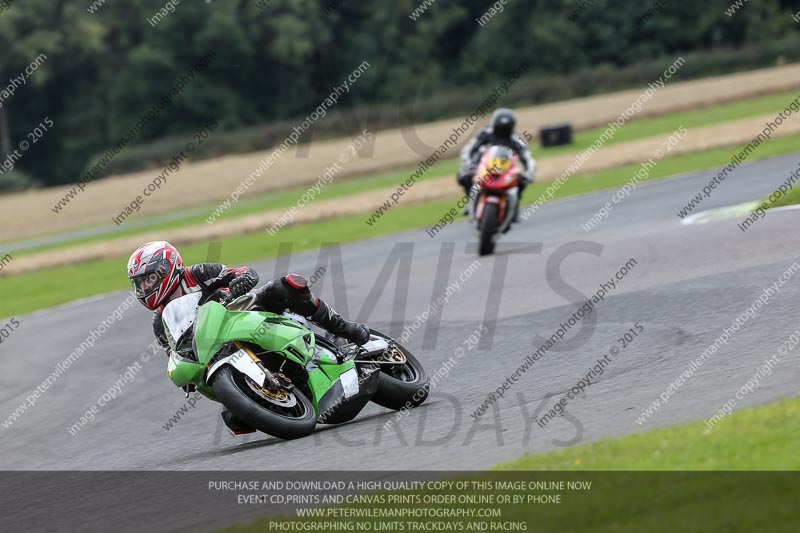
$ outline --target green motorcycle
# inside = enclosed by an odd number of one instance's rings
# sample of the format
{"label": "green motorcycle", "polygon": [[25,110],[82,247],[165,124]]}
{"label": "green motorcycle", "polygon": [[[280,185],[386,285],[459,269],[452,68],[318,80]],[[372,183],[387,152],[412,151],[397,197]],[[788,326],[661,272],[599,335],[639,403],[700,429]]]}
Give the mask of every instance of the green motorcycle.
{"label": "green motorcycle", "polygon": [[193,293],[171,301],[164,309],[162,317],[171,351],[168,366],[169,376],[175,385],[189,391],[192,387],[208,398],[221,403],[237,418],[254,429],[282,439],[293,439],[311,435],[317,423],[338,424],[352,420],[371,401],[393,410],[419,406],[427,399],[429,386],[427,374],[418,360],[406,349],[384,334],[371,329],[371,338],[364,346],[357,346],[335,337],[315,334],[304,318],[290,313],[278,314],[258,310],[253,294],[244,295],[224,305],[215,301],[201,302],[201,293]]}

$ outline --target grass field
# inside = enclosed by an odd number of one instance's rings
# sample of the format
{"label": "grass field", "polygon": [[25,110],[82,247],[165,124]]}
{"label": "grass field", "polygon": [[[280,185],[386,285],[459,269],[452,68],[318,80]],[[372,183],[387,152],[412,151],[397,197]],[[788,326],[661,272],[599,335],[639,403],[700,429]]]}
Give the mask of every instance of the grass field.
{"label": "grass field", "polygon": [[763,407],[743,409],[726,416],[711,429],[703,422],[649,431],[538,455],[531,455],[496,466],[497,470],[607,471],[611,470],[654,471],[716,470],[731,471],[772,470],[777,471],[800,470],[800,457],[791,451],[800,447],[800,397],[783,400]]}
{"label": "grass field", "polygon": [[[682,125],[689,128],[706,126],[750,117],[783,109],[785,103],[796,96],[795,92],[777,94],[733,103],[631,121],[620,128],[606,146],[671,133]],[[178,214],[173,219],[166,221],[159,215],[130,219],[134,224],[129,223],[110,233],[88,237],[68,238],[57,244],[40,246],[19,252],[15,255],[23,255],[80,244],[103,241],[111,237],[120,237],[134,235],[147,231],[154,231],[203,224],[210,213],[217,208],[219,204],[206,204]],[[310,203],[344,197],[354,193],[391,186],[403,181],[414,171],[413,167],[378,174],[374,176],[337,180],[322,188],[317,197]],[[301,186],[241,201],[226,211],[218,220],[228,220],[233,218],[292,206],[308,187]],[[532,154],[537,160],[544,161],[549,157],[581,152],[590,146],[603,132],[603,127],[576,133],[573,145],[544,150],[537,145],[532,145]],[[455,175],[457,167],[457,160],[446,160],[436,164],[428,171],[426,179]]]}
{"label": "grass field", "polygon": [[[383,216],[377,224],[366,226],[363,215],[345,217],[338,219],[288,227],[272,238],[265,232],[227,238],[222,247],[220,260],[230,266],[277,256],[282,243],[291,244],[291,253],[318,248],[322,246],[353,241],[433,225],[453,204],[452,200],[396,207]],[[0,277],[0,290],[5,296],[0,303],[0,317],[8,317],[67,302],[80,298],[126,288],[125,258],[87,262],[57,269],[47,269],[21,275]],[[685,172],[714,168],[727,163],[732,155],[744,147],[731,147],[711,151],[694,153],[661,160],[651,172],[648,179],[657,179]],[[561,186],[554,197],[559,198],[622,186],[640,166],[630,165],[598,173],[575,176]],[[766,142],[750,157],[751,161],[797,151],[800,136],[791,136]],[[201,262],[208,259],[208,243],[197,243],[180,248],[187,263]],[[526,192],[525,203],[532,203],[547,187],[549,183],[533,184]],[[36,292],[14,290],[18,286],[39,287]],[[535,224],[537,219],[535,214],[526,223]]]}
{"label": "grass field", "polygon": [[[591,481],[591,489],[581,491],[561,491],[563,500],[561,504],[499,504],[503,521],[527,521],[532,527],[528,531],[557,532],[617,532],[796,531],[800,510],[796,503],[796,474],[789,472],[800,469],[800,460],[795,452],[800,444],[800,400],[793,397],[766,406],[739,410],[724,418],[710,431],[703,422],[649,431],[538,455],[532,455],[498,465],[492,473],[470,475],[469,480]],[[226,529],[223,533],[250,533],[266,530],[267,519]],[[453,507],[457,505],[419,505],[415,507]],[[346,505],[362,509],[376,505]],[[430,490],[410,494],[427,495]],[[489,491],[497,494],[510,493],[505,491]],[[480,506],[461,504],[467,508]],[[525,493],[514,489],[513,494]],[[475,531],[466,527],[461,531]]]}

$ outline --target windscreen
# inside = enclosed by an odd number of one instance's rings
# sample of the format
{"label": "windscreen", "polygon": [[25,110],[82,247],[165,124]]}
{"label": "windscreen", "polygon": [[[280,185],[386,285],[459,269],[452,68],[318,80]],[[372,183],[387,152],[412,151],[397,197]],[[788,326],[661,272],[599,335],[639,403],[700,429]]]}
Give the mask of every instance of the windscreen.
{"label": "windscreen", "polygon": [[196,292],[171,301],[165,308],[162,317],[165,327],[169,344],[172,349],[176,349],[177,342],[181,337],[194,323],[197,313],[198,304],[201,297],[201,292]]}

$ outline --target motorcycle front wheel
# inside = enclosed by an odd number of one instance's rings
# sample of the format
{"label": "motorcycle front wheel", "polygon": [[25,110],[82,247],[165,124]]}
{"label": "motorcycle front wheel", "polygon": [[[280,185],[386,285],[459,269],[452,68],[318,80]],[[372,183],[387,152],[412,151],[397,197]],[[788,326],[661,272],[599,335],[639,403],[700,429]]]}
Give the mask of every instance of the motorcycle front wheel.
{"label": "motorcycle front wheel", "polygon": [[214,375],[211,384],[215,394],[221,402],[235,417],[251,427],[265,433],[281,439],[290,440],[308,436],[314,431],[316,424],[316,415],[312,402],[296,388],[290,391],[282,390],[276,393],[267,390],[259,386],[248,377],[229,366],[223,366]]}
{"label": "motorcycle front wheel", "polygon": [[498,226],[497,222],[498,218],[498,204],[487,202],[484,208],[482,218],[480,224],[480,234],[479,255],[483,256],[493,254],[495,247],[495,240]]}

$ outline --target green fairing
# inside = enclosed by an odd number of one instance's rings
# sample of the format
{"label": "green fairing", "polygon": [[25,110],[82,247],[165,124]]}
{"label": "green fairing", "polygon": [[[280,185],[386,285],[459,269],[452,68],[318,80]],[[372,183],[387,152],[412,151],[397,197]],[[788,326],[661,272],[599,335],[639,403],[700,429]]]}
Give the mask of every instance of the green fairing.
{"label": "green fairing", "polygon": [[[196,353],[200,362],[206,365],[225,343],[236,340],[257,344],[265,350],[281,352],[289,359],[304,366],[312,359],[315,344],[314,335],[307,329],[281,315],[267,312],[245,311],[229,311],[216,302],[210,302],[199,309],[195,329]],[[303,340],[304,335],[309,335],[310,343],[308,348]],[[292,347],[302,358],[288,351]]]}
{"label": "green fairing", "polygon": [[[172,353],[168,365],[169,376],[176,386],[182,387],[190,383],[194,384],[199,392],[213,400],[218,401],[211,388],[205,382],[205,371],[211,360],[226,343],[237,340],[259,345],[264,351],[277,352],[287,359],[301,365],[308,373],[308,385],[314,395],[311,399],[315,409],[319,415],[319,401],[344,372],[356,366],[351,360],[341,364],[327,355],[328,351],[320,350],[318,361],[313,361],[316,344],[314,333],[288,318],[274,313],[254,311],[230,311],[218,303],[209,302],[199,308],[194,329],[195,350],[199,363],[181,358]],[[309,341],[307,346],[304,336]]]}
{"label": "green fairing", "polygon": [[173,353],[170,357],[168,363],[168,372],[171,379],[176,386],[182,387],[197,380],[197,376],[202,374],[205,369],[205,365],[183,359]]}

